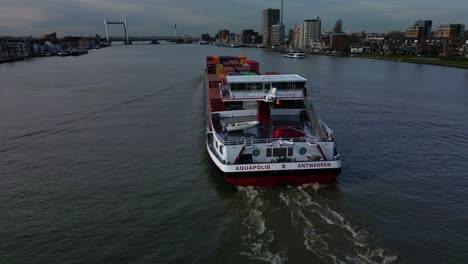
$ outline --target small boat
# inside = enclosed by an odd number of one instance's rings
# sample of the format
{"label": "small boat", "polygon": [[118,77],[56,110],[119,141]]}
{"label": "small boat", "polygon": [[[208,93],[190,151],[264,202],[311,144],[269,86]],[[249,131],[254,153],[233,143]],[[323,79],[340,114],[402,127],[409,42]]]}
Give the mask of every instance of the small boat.
{"label": "small boat", "polygon": [[84,48],[78,47],[80,48],[74,48],[70,50],[70,55],[73,56],[78,56],[86,54],[88,54],[88,50],[87,50]]}
{"label": "small boat", "polygon": [[307,57],[306,54],[302,53],[288,53],[283,56],[286,58],[295,58],[302,59]]}
{"label": "small boat", "polygon": [[248,122],[231,123],[227,124],[226,129],[228,132],[242,130],[254,127],[258,125],[259,123],[259,121],[246,121]]}

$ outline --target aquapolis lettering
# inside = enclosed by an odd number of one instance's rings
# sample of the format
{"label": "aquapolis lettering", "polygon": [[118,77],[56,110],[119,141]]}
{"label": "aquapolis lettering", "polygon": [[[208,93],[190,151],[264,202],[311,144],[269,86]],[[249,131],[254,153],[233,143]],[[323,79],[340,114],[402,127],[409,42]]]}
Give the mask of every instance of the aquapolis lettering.
{"label": "aquapolis lettering", "polygon": [[268,170],[270,169],[270,165],[247,165],[243,166],[236,166],[236,171],[242,171],[259,170]]}

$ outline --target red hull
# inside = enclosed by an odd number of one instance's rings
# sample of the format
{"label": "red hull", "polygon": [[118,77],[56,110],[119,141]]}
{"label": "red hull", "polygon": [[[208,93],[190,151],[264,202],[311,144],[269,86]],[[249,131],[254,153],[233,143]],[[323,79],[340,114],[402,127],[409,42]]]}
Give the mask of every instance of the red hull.
{"label": "red hull", "polygon": [[335,181],[338,176],[341,172],[330,172],[329,174],[309,175],[289,175],[281,176],[283,175],[262,176],[254,177],[256,176],[248,177],[232,177],[226,176],[226,181],[234,185],[241,186],[280,186],[293,185],[314,184],[312,183],[324,184],[329,183]]}

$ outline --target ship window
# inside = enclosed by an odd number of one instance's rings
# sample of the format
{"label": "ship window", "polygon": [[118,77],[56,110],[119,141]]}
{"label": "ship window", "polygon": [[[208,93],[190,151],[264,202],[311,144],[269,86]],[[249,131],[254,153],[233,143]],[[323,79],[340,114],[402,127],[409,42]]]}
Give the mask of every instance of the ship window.
{"label": "ship window", "polygon": [[270,90],[271,86],[271,83],[265,83],[264,86],[266,90]]}
{"label": "ship window", "polygon": [[293,82],[292,84],[292,88],[295,89],[301,89],[305,88],[305,82]]}
{"label": "ship window", "polygon": [[223,154],[223,150],[224,146],[222,145],[220,145],[219,148],[221,154]]}
{"label": "ship window", "polygon": [[278,157],[283,157],[287,156],[287,149],[285,148],[274,148],[273,151],[273,156]]}
{"label": "ship window", "polygon": [[272,149],[271,148],[267,148],[266,155],[268,157],[272,157]]}
{"label": "ship window", "polygon": [[288,148],[288,156],[293,156],[293,148]]}
{"label": "ship window", "polygon": [[218,143],[219,142],[215,141],[216,148],[218,148]]}
{"label": "ship window", "polygon": [[307,149],[305,148],[301,148],[299,151],[299,152],[301,155],[305,155],[307,153]]}
{"label": "ship window", "polygon": [[248,86],[248,90],[263,90],[263,84],[261,83],[249,83]]}
{"label": "ship window", "polygon": [[277,88],[279,90],[286,90],[288,87],[288,83],[286,82],[276,82],[278,83],[273,83],[273,87]]}
{"label": "ship window", "polygon": [[240,91],[247,90],[247,85],[243,83],[233,83],[235,84],[230,84],[231,90],[234,91]]}

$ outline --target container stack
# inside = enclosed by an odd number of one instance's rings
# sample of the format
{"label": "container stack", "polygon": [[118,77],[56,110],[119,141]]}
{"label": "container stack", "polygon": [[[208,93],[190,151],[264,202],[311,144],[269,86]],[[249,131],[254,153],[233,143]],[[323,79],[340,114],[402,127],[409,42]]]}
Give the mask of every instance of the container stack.
{"label": "container stack", "polygon": [[251,71],[256,73],[259,74],[260,74],[259,62],[258,62],[254,60],[248,60],[247,59],[246,64],[251,67]]}
{"label": "container stack", "polygon": [[211,74],[207,75],[208,86],[208,90],[210,109],[212,111],[220,111],[224,110],[224,106],[222,100],[220,86],[221,83],[222,85],[222,78],[218,75],[214,74]]}

